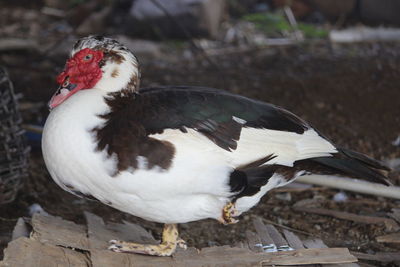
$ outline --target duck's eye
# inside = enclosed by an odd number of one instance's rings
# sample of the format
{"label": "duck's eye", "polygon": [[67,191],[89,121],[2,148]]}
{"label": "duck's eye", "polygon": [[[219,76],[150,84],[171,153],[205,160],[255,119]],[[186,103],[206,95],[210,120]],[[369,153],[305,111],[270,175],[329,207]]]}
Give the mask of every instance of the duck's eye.
{"label": "duck's eye", "polygon": [[92,59],[93,58],[93,54],[87,54],[83,59],[84,61],[88,61]]}
{"label": "duck's eye", "polygon": [[69,76],[67,76],[64,81],[62,85],[63,88],[64,86],[64,88],[68,86],[69,84]]}

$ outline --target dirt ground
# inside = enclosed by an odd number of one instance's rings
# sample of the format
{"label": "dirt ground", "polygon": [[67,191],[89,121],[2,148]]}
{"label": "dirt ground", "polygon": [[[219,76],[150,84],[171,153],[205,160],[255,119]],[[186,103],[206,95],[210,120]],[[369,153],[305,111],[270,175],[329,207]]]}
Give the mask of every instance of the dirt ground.
{"label": "dirt ground", "polygon": [[[211,58],[219,67],[211,65],[203,58],[170,62],[156,61],[142,62],[142,86],[157,85],[200,85],[225,89],[284,107],[305,119],[336,143],[382,160],[400,158],[400,148],[391,144],[400,134],[400,44],[371,44],[340,46],[333,46],[327,43],[322,43],[283,48],[269,48],[247,53],[224,55]],[[346,246],[352,250],[373,253],[379,251],[399,251],[399,246],[379,244],[375,241],[375,237],[386,233],[385,226],[356,223],[324,216],[307,214],[293,210],[293,204],[305,199],[317,199],[320,207],[366,215],[381,215],[395,207],[400,208],[400,201],[345,192],[349,198],[346,202],[339,203],[331,200],[338,190],[328,189],[286,193],[272,192],[263,198],[259,205],[241,218],[239,224],[224,226],[215,221],[207,220],[180,225],[182,238],[192,245],[198,247],[217,245],[231,245],[244,239],[245,229],[255,230],[250,220],[255,215],[296,230],[304,237],[320,237],[330,246]],[[31,157],[30,177],[14,202],[0,207],[0,250],[9,242],[12,229],[18,217],[28,215],[28,207],[34,203],[40,204],[47,212],[83,224],[83,211],[87,210],[101,216],[107,221],[117,221],[126,220],[139,223],[159,237],[161,225],[145,221],[123,213],[97,202],[80,199],[61,190],[52,180],[45,169],[39,147],[33,146]],[[17,92],[24,92],[24,101],[47,102],[56,86],[53,81],[56,74],[63,67],[63,59],[48,61],[27,52],[10,55],[15,58],[14,65],[9,67]],[[27,112],[23,114],[28,122],[37,122],[39,116],[46,117],[45,107],[39,114]],[[391,172],[392,183],[400,185],[400,172]],[[21,61],[29,62],[22,66]]]}

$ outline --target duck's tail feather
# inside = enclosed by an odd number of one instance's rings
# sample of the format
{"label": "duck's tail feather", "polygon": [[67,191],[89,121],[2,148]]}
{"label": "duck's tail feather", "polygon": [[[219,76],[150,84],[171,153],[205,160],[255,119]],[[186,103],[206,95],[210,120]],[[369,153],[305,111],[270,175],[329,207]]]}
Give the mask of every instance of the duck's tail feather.
{"label": "duck's tail feather", "polygon": [[352,177],[366,180],[387,185],[392,185],[385,175],[381,171],[388,171],[391,169],[383,163],[360,153],[346,149],[338,148],[339,153],[334,155],[331,157],[320,157],[308,159],[312,161],[336,170],[343,174],[348,175]]}

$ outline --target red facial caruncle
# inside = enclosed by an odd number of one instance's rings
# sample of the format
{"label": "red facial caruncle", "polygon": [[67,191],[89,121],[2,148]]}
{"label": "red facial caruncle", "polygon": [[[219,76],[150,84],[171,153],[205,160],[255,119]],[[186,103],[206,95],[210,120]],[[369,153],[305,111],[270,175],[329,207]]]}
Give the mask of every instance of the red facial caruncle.
{"label": "red facial caruncle", "polygon": [[102,51],[85,48],[78,52],[71,58],[67,62],[64,71],[58,75],[57,82],[60,86],[49,102],[49,106],[51,109],[59,105],[72,95],[82,89],[92,89],[102,77],[102,71],[99,65],[100,62],[103,58],[103,53]]}

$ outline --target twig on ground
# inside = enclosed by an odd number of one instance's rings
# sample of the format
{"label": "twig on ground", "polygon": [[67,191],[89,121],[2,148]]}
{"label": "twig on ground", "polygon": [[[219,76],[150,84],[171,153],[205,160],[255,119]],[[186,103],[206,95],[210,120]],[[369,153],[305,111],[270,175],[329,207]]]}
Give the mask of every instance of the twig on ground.
{"label": "twig on ground", "polygon": [[14,222],[18,220],[18,218],[10,218],[12,219],[8,218],[0,217],[1,222],[2,221],[5,221]]}
{"label": "twig on ground", "polygon": [[381,236],[379,236],[376,238],[377,242],[382,243],[396,243],[400,244],[400,231],[399,233],[395,233]]}
{"label": "twig on ground", "polygon": [[377,217],[361,215],[353,214],[351,213],[332,210],[320,208],[312,208],[304,206],[302,207],[296,206],[298,207],[294,207],[294,210],[303,212],[312,213],[320,215],[325,215],[333,217],[340,219],[348,220],[360,223],[371,224],[384,224],[389,230],[394,231],[400,230],[399,226],[394,220],[389,218]]}
{"label": "twig on ground", "polygon": [[33,40],[29,39],[9,38],[1,38],[0,41],[0,51],[19,50],[39,50],[39,45]]}
{"label": "twig on ground", "polygon": [[296,181],[298,182],[317,185],[330,187],[340,189],[361,193],[392,198],[400,199],[400,187],[396,186],[387,186],[355,179],[338,177],[334,176],[318,175],[307,175],[299,177]]}
{"label": "twig on ground", "polygon": [[299,30],[297,22],[295,17],[290,7],[291,6],[285,5],[283,10],[292,28],[295,40],[299,42],[304,40],[304,38],[302,32]]}

